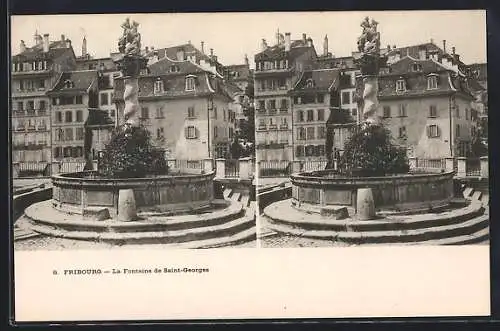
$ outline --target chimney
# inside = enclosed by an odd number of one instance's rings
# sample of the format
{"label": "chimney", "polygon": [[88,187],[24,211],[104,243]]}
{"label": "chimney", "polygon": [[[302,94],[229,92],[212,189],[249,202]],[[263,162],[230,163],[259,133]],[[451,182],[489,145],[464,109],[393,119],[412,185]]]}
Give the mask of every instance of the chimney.
{"label": "chimney", "polygon": [[61,34],[61,41],[65,41],[65,35],[63,34]]}
{"label": "chimney", "polygon": [[210,48],[210,57],[213,57],[213,48]]}
{"label": "chimney", "polygon": [[446,53],[446,40],[443,40],[443,52]]}
{"label": "chimney", "polygon": [[267,44],[265,39],[262,39],[261,44],[261,51],[265,51],[267,48]]}
{"label": "chimney", "polygon": [[456,48],[454,47],[452,47],[452,54],[455,55],[455,52]]}
{"label": "chimney", "polygon": [[87,41],[85,35],[82,42],[82,57],[85,57],[87,54]]}
{"label": "chimney", "polygon": [[387,50],[390,51],[391,49],[391,45],[387,45]]}
{"label": "chimney", "polygon": [[313,47],[313,42],[312,38],[308,38],[307,41],[307,46],[309,47]]}
{"label": "chimney", "polygon": [[154,46],[149,47],[151,48],[151,51],[154,51],[155,47],[154,49]]}
{"label": "chimney", "polygon": [[290,32],[286,32],[285,35],[285,51],[290,51],[291,47],[291,34]]}
{"label": "chimney", "polygon": [[182,48],[178,48],[180,49],[177,49],[177,60],[180,61],[184,61],[184,50]]}
{"label": "chimney", "polygon": [[393,49],[396,49],[396,45],[393,45]]}
{"label": "chimney", "polygon": [[71,46],[71,40],[70,39],[66,39],[66,46],[67,48],[71,48],[72,44]]}
{"label": "chimney", "polygon": [[42,39],[41,35],[39,35],[37,31],[36,31],[34,36],[35,46],[41,45],[43,43],[43,39]]}
{"label": "chimney", "polygon": [[20,53],[22,53],[26,51],[26,46],[24,40],[21,40],[20,45]]}
{"label": "chimney", "polygon": [[244,61],[246,66],[249,66],[249,60],[247,56],[247,54],[245,54],[245,56]]}
{"label": "chimney", "polygon": [[49,34],[44,34],[43,39],[43,50],[44,52],[48,52],[49,50]]}
{"label": "chimney", "polygon": [[324,56],[328,56],[328,38],[326,34],[325,36],[323,46],[323,54]]}
{"label": "chimney", "polygon": [[307,37],[305,33],[303,33],[302,35],[302,39],[304,46],[306,44],[307,40],[306,41]]}
{"label": "chimney", "polygon": [[430,40],[431,45],[432,44],[434,44],[434,41],[432,37]]}
{"label": "chimney", "polygon": [[204,55],[205,54],[204,47],[204,41],[201,41],[201,51]]}
{"label": "chimney", "polygon": [[145,53],[147,54],[149,52],[149,48],[147,45],[145,48]]}

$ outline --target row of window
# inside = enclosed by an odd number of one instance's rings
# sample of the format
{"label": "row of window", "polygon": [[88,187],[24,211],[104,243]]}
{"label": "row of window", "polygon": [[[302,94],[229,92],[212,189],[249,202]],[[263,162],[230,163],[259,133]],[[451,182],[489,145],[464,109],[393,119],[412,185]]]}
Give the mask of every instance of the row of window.
{"label": "row of window", "polygon": [[[229,109],[226,111],[224,108],[222,112],[223,116],[223,120],[233,121],[235,118],[235,114]],[[193,119],[197,117],[196,111],[194,106],[189,106],[187,109],[186,115],[188,119]],[[151,118],[150,116],[149,107],[141,107],[141,119],[147,119]],[[160,106],[161,107],[156,107],[155,112],[155,118],[165,118],[164,112],[164,108]],[[213,118],[216,119],[218,118],[218,114],[217,107],[214,106],[213,111]]]}
{"label": "row of window", "polygon": [[24,63],[16,62],[12,63],[12,71],[16,72],[31,71],[36,71],[47,70],[47,61],[35,61],[33,62],[22,62]]}
{"label": "row of window", "polygon": [[[31,111],[35,110],[35,101],[33,100],[29,100],[25,102],[23,101],[18,101],[17,104],[17,109],[14,111],[22,112],[25,110]],[[46,110],[46,101],[44,100],[39,100],[38,103],[38,110],[42,110],[42,111]],[[25,109],[25,105],[26,103],[26,107]]]}
{"label": "row of window", "polygon": [[25,80],[21,79],[20,81],[19,79],[19,86],[18,90],[21,91],[25,91],[44,90],[46,86],[46,84],[45,79],[29,80]]}
{"label": "row of window", "polygon": [[[186,77],[185,82],[185,91],[194,91],[197,84],[196,83],[197,77],[195,76],[191,76],[191,75]],[[162,78],[157,78],[157,79],[154,83],[154,92],[155,94],[159,93],[163,93],[165,90],[164,81],[160,79]]]}
{"label": "row of window", "polygon": [[266,110],[264,109],[274,110],[278,108],[282,110],[287,110],[289,106],[289,102],[288,99],[282,99],[278,100],[279,102],[279,107],[276,100],[274,99],[270,99],[268,100],[259,100],[257,104],[257,109],[260,110]]}
{"label": "row of window", "polygon": [[325,145],[298,145],[297,144],[295,153],[297,157],[321,156],[325,156],[326,152]]}
{"label": "row of window", "polygon": [[72,96],[56,97],[52,98],[52,105],[64,105],[79,104],[83,104],[83,96],[79,95],[77,96]]}
{"label": "row of window", "polygon": [[46,145],[49,140],[49,138],[48,133],[35,133],[31,134],[16,134],[12,135],[12,143],[15,145],[31,145],[35,144],[40,145]]}
{"label": "row of window", "polygon": [[12,160],[15,162],[45,162],[49,161],[49,158],[48,154],[50,154],[39,150],[34,151],[24,150],[13,150],[12,153]]}
{"label": "row of window", "polygon": [[31,119],[31,118],[26,121],[22,119],[18,119],[17,121],[13,121],[13,128],[18,131],[24,131],[25,129],[32,130],[38,129],[39,130],[46,130],[47,128],[46,120],[42,118],[43,119]]}
{"label": "row of window", "polygon": [[54,139],[56,142],[69,141],[80,141],[84,139],[84,129],[83,127],[79,128],[59,128],[54,131]]}
{"label": "row of window", "polygon": [[307,94],[309,95],[295,96],[293,99],[294,104],[323,104],[325,101],[324,94],[317,94],[315,95],[311,94]]}
{"label": "row of window", "polygon": [[[268,124],[270,129],[274,129],[278,128],[277,124],[279,121],[279,128],[283,129],[287,129],[288,127],[287,117],[282,117],[278,119],[268,118],[267,121]],[[259,123],[258,128],[261,130],[266,129],[266,119],[259,119]]]}
{"label": "row of window", "polygon": [[278,79],[262,79],[257,81],[257,90],[262,91],[284,90],[285,90],[289,89],[286,78],[280,78]]}
{"label": "row of window", "polygon": [[64,115],[64,122],[67,123],[71,123],[73,122],[80,123],[84,121],[83,116],[83,111],[81,110],[76,110],[76,115],[74,119],[73,115],[73,111],[67,111],[63,112],[61,111],[56,111],[55,114],[55,123],[62,123],[63,121],[63,113]]}
{"label": "row of window", "polygon": [[[303,121],[311,122],[316,120],[317,121],[324,121],[325,119],[325,114],[324,109],[317,109],[315,117],[315,111],[311,109],[309,110],[305,111],[299,110],[301,111],[297,111],[297,121],[300,122],[305,122]],[[305,117],[305,113],[306,115],[308,117]]]}
{"label": "row of window", "polygon": [[[436,74],[430,74],[427,78],[427,89],[431,90],[433,89],[437,89],[438,87],[438,75]],[[400,79],[396,81],[396,92],[405,92],[407,89],[407,85],[405,80],[404,79]]]}
{"label": "row of window", "polygon": [[84,151],[82,146],[68,146],[66,147],[55,147],[53,150],[53,157],[57,159],[65,157],[64,158],[68,157],[79,158],[84,156],[83,150]]}
{"label": "row of window", "polygon": [[280,59],[282,60],[268,61],[264,61],[256,62],[256,69],[257,71],[270,70],[278,70],[287,69],[289,68],[289,64],[288,59]]}
{"label": "row of window", "polygon": [[326,137],[326,127],[322,126],[318,126],[320,127],[298,127],[297,130],[297,140],[306,140],[325,139]]}
{"label": "row of window", "polygon": [[[407,117],[407,105],[405,104],[399,104],[397,107],[398,113],[398,117]],[[383,107],[383,116],[384,118],[388,118],[392,117],[392,110],[391,106],[386,106],[388,105],[384,106]],[[432,111],[437,113],[436,110],[437,109],[433,106],[431,106]]]}
{"label": "row of window", "polygon": [[[407,117],[407,104],[401,104],[397,106],[398,112],[398,117]],[[428,112],[428,117],[433,118],[438,117],[438,111],[436,105],[429,105]],[[385,105],[387,106],[383,106],[383,117],[388,118],[392,117],[392,110],[391,106]],[[474,119],[474,115],[475,113],[473,109],[465,108],[465,119],[470,120]],[[455,110],[455,114],[457,118],[461,117],[460,107],[456,104]]]}

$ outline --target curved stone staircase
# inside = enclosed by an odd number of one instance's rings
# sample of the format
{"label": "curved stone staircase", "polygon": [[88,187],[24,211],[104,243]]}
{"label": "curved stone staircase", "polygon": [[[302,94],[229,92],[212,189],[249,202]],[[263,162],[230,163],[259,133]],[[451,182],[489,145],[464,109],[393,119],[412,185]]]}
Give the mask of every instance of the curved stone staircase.
{"label": "curved stone staircase", "polygon": [[194,215],[184,215],[167,217],[155,216],[149,216],[144,220],[133,222],[99,221],[87,220],[56,211],[52,208],[50,200],[34,204],[28,207],[22,217],[17,220],[14,232],[15,240],[20,240],[34,237],[40,235],[78,240],[102,242],[118,245],[131,244],[162,244],[179,248],[212,248],[237,245],[256,241],[255,212],[255,201],[250,201],[248,194],[236,193],[227,188],[224,192],[224,200],[215,201],[220,207],[216,210],[209,213]]}
{"label": "curved stone staircase", "polygon": [[260,220],[263,225],[263,229],[260,233],[260,238],[284,234],[301,237],[338,242],[350,245],[373,244],[424,245],[452,245],[483,244],[489,242],[489,195],[466,187],[462,191],[466,200],[457,203],[467,204],[445,212],[414,215],[392,215],[380,220],[367,221],[337,220],[322,217],[318,214],[307,213],[297,210],[290,206],[290,199],[284,200],[272,204],[266,208]]}

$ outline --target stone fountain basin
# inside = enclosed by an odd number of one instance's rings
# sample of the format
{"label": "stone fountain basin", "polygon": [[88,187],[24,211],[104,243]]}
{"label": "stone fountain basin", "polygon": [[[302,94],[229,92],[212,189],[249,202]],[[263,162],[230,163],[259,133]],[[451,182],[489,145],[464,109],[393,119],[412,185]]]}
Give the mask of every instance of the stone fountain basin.
{"label": "stone fountain basin", "polygon": [[445,207],[449,205],[454,196],[453,171],[445,172],[429,169],[424,173],[413,173],[372,177],[348,177],[339,175],[330,170],[298,173],[291,176],[292,188],[292,205],[296,208],[309,212],[322,213],[323,209],[338,206],[356,207],[357,190],[361,188],[372,188],[376,211],[391,211],[403,213],[426,212]]}
{"label": "stone fountain basin", "polygon": [[138,178],[112,179],[99,177],[93,170],[73,173],[61,174],[52,176],[53,190],[53,205],[57,210],[74,214],[98,213],[103,210],[107,209],[111,218],[116,217],[118,206],[118,199],[119,191],[123,189],[133,189],[138,213],[154,213],[170,215],[201,212],[212,207],[214,198],[213,180],[215,175],[214,171],[205,173],[181,173],[177,172],[172,174]]}

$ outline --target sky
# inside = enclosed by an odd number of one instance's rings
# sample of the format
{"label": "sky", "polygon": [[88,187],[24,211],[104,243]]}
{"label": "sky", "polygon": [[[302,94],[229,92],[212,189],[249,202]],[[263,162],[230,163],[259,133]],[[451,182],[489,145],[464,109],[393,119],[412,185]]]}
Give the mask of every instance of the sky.
{"label": "sky", "polygon": [[127,17],[138,22],[143,48],[147,46],[158,48],[169,47],[190,42],[201,50],[201,41],[205,41],[205,53],[212,47],[222,65],[243,64],[246,53],[253,68],[253,56],[260,51],[261,40],[265,38],[269,45],[275,45],[277,29],[280,33],[291,32],[291,39],[300,39],[303,33],[312,38],[318,55],[323,52],[323,40],[326,34],[329,40],[329,51],[336,56],[349,56],[356,48],[356,41],[362,30],[360,24],[364,16],[369,16],[379,22],[378,29],[381,34],[382,48],[388,45],[405,46],[429,42],[432,38],[437,45],[442,46],[442,40],[446,40],[448,51],[454,46],[462,61],[468,64],[486,62],[486,12],[482,10],[455,11],[385,11],[363,12],[359,11],[343,12],[304,12],[226,13],[107,14],[71,15],[49,15],[11,16],[11,49],[13,54],[18,54],[20,41],[24,40],[28,48],[34,44],[33,37],[36,30],[41,34],[49,33],[51,40],[59,40],[62,34],[71,39],[76,56],[81,54],[82,38],[86,35],[88,52],[95,57],[108,57],[110,53],[117,51],[117,42],[122,33],[121,24]]}

